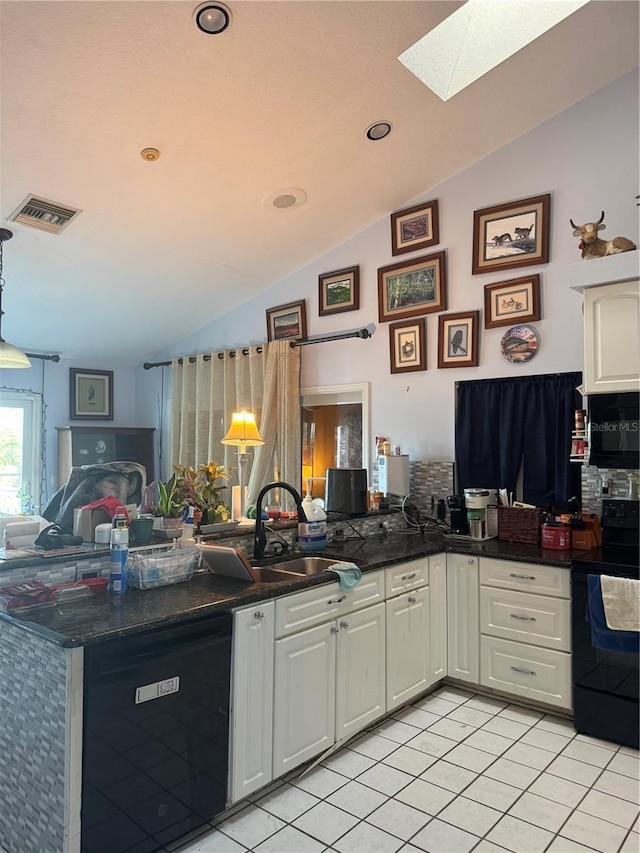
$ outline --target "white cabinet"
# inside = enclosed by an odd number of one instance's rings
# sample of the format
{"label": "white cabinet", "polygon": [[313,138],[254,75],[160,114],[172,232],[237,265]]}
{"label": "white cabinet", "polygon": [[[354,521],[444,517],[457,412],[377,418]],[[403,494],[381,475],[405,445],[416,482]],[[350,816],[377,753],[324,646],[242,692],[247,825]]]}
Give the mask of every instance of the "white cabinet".
{"label": "white cabinet", "polygon": [[429,588],[424,586],[419,589],[397,596],[387,601],[387,690],[386,695],[388,711],[398,707],[427,689],[430,683],[429,646]]}
{"label": "white cabinet", "polygon": [[[386,627],[384,596],[384,572],[367,573],[357,586],[347,592],[341,591],[337,583],[291,595],[276,602],[276,626],[275,659],[273,737],[273,774],[276,778],[364,728],[385,713],[386,657],[385,653]],[[292,630],[293,625],[302,623],[313,624],[319,620],[319,624],[301,631]],[[337,613],[337,618],[326,619]]]}
{"label": "white cabinet", "polygon": [[229,803],[234,803],[272,781],[272,744],[274,672],[273,657],[275,614],[275,606],[272,602],[262,602],[234,612],[232,673],[230,715]]}
{"label": "white cabinet", "polygon": [[480,683],[484,686],[567,709],[571,708],[571,656],[570,571],[566,568],[519,563],[480,557],[480,646],[481,650]]}
{"label": "white cabinet", "polygon": [[479,680],[479,614],[478,607],[479,595],[478,572],[478,558],[459,554],[447,554],[447,672],[450,677],[477,684]]}
{"label": "white cabinet", "polygon": [[[602,285],[586,289],[584,293],[584,345],[585,349],[584,384],[587,394],[632,391],[640,390],[640,354],[638,330],[640,326],[640,282],[635,280]],[[638,252],[627,253],[636,256],[636,265]]]}
{"label": "white cabinet", "polygon": [[445,553],[429,556],[429,667],[430,671],[429,683],[433,684],[447,676],[448,670],[447,615],[447,558]]}

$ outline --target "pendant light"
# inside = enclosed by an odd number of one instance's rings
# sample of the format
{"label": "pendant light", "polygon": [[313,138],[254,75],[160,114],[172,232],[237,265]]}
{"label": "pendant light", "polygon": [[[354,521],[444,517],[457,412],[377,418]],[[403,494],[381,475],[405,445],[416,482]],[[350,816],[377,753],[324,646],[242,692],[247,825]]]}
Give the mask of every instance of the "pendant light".
{"label": "pendant light", "polygon": [[13,233],[6,229],[0,227],[0,368],[29,368],[31,363],[27,355],[16,347],[4,341],[1,331],[1,325],[2,317],[4,313],[2,309],[2,294],[5,282],[2,275],[3,269],[3,246],[5,242],[13,237]]}

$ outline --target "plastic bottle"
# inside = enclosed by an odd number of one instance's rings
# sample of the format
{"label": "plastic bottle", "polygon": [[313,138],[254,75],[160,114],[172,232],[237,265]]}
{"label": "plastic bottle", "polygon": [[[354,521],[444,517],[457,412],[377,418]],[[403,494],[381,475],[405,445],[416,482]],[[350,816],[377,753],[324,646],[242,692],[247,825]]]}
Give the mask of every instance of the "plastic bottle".
{"label": "plastic bottle", "polygon": [[190,505],[186,505],[184,510],[183,517],[184,526],[182,532],[180,540],[182,544],[189,545],[195,544],[194,531],[195,511],[194,507]]}
{"label": "plastic bottle", "polygon": [[318,502],[312,498],[310,486],[311,478],[306,478],[307,493],[301,504],[306,518],[306,522],[299,520],[298,527],[298,541],[301,552],[314,552],[324,550],[327,544],[326,525],[326,514]]}
{"label": "plastic bottle", "polygon": [[128,556],[129,536],[129,531],[127,526],[113,527],[111,531],[110,542],[110,556],[109,587],[112,592],[118,593],[125,592],[127,588],[127,578],[126,569]]}

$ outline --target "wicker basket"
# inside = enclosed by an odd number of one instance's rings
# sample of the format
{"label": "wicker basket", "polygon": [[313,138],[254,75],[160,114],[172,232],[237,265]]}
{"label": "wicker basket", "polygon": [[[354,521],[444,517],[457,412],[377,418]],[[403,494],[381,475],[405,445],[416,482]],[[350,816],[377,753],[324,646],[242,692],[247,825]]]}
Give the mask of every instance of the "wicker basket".
{"label": "wicker basket", "polygon": [[543,511],[537,508],[531,509],[512,507],[498,506],[498,539],[514,542],[519,542],[538,545],[540,542]]}

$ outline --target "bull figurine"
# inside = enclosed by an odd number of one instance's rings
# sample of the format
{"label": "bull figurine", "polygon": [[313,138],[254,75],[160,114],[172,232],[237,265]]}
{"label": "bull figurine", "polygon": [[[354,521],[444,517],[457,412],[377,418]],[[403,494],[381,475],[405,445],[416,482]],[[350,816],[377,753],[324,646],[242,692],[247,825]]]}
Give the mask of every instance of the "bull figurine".
{"label": "bull figurine", "polygon": [[634,250],[638,247],[632,241],[624,237],[616,237],[608,241],[603,240],[598,236],[598,232],[606,227],[603,223],[605,214],[603,210],[600,219],[596,222],[586,223],[578,227],[570,218],[570,223],[574,230],[572,235],[580,238],[579,246],[583,259],[592,259]]}

